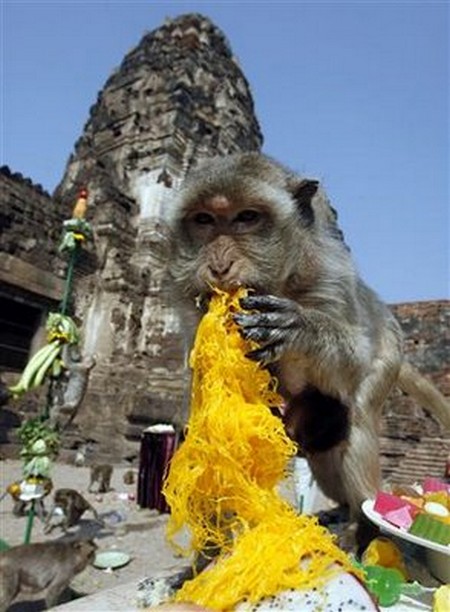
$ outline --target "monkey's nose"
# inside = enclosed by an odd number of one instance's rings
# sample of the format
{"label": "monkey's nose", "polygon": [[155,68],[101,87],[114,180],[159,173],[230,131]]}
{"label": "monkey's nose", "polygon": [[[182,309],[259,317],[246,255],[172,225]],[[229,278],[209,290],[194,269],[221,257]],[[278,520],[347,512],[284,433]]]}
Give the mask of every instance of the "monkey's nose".
{"label": "monkey's nose", "polygon": [[225,278],[232,268],[233,262],[217,262],[209,265],[209,270],[212,277],[216,280],[220,280]]}

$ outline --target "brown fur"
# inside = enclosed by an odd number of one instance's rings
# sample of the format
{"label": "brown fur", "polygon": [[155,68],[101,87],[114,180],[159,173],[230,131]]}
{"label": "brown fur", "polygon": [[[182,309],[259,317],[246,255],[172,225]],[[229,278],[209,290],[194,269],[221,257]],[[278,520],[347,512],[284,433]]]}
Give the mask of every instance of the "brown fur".
{"label": "brown fur", "polygon": [[[44,532],[49,533],[56,527],[61,527],[65,532],[70,527],[77,524],[83,514],[87,511],[91,511],[95,519],[98,523],[103,524],[94,507],[76,490],[68,488],[63,488],[55,490],[54,497],[53,507],[48,516]],[[63,512],[63,516],[55,521],[55,508],[60,508]]]}
{"label": "brown fur", "polygon": [[93,541],[84,541],[66,542],[56,541],[51,542],[28,544],[17,546],[0,553],[0,612],[5,612],[16,597],[21,593],[29,593],[33,594],[43,592],[47,608],[54,606],[62,593],[69,584],[73,577],[86,568],[95,559],[95,551],[97,547]]}
{"label": "brown fur", "polygon": [[88,490],[92,492],[94,484],[97,483],[97,493],[105,493],[109,491],[111,487],[110,486],[113,470],[113,466],[109,464],[93,464],[90,469],[90,482]]}
{"label": "brown fur", "polygon": [[136,475],[134,471],[132,470],[127,470],[123,475],[123,483],[127,485],[131,485],[135,483],[136,479]]}
{"label": "brown fur", "polygon": [[227,290],[243,285],[254,291],[241,303],[248,312],[234,316],[244,337],[256,341],[260,347],[248,356],[268,365],[278,378],[286,404],[285,418],[288,432],[300,445],[307,457],[316,480],[326,495],[349,507],[353,518],[360,517],[360,505],[363,500],[374,496],[380,485],[379,439],[378,434],[384,401],[394,385],[398,384],[413,394],[445,424],[450,425],[450,405],[437,390],[417,374],[411,375],[410,366],[403,361],[401,328],[391,312],[359,277],[338,225],[335,213],[317,182],[299,177],[263,155],[247,153],[207,161],[188,177],[179,194],[169,221],[172,235],[169,271],[173,292],[177,297],[190,346],[201,314],[194,305],[208,298],[212,285]]}

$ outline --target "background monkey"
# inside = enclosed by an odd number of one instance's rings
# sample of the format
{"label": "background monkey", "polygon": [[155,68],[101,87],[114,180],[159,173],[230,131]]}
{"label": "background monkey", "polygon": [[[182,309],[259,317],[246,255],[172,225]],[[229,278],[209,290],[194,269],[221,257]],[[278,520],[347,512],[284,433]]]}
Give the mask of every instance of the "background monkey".
{"label": "background monkey", "polygon": [[93,464],[90,468],[90,483],[88,489],[89,492],[93,492],[93,487],[96,482],[97,484],[97,493],[106,493],[110,491],[111,485],[111,480],[113,472],[113,466],[110,464]]}
{"label": "background monkey", "polygon": [[88,384],[90,373],[96,362],[96,358],[90,355],[82,357],[77,345],[64,344],[63,349],[63,360],[65,364],[65,369],[61,379],[56,382],[54,392],[54,398],[50,413],[50,424],[60,430],[65,429],[72,421],[76,415],[84,397]]}
{"label": "background monkey", "polygon": [[[235,315],[243,337],[259,342],[259,348],[249,353],[249,357],[269,366],[280,382],[280,390],[286,401],[285,420],[287,431],[299,443],[323,492],[340,504],[349,506],[352,518],[361,519],[360,503],[373,496],[380,486],[379,441],[378,436],[383,403],[395,383],[414,396],[450,428],[450,407],[442,395],[403,360],[401,330],[393,314],[359,277],[336,220],[336,214],[316,181],[302,178],[259,153],[245,153],[207,161],[189,174],[176,199],[169,221],[172,235],[169,274],[191,341],[201,314],[195,307],[196,302],[208,299],[212,285],[227,290],[242,284],[253,291],[241,304],[251,312]],[[359,542],[364,545],[364,534],[359,532]]]}
{"label": "background monkey", "polygon": [[94,560],[97,547],[93,541],[78,541],[68,542],[57,541],[53,542],[26,544],[17,546],[0,553],[0,612],[6,612],[13,600],[21,593],[37,593],[45,590],[45,597],[46,607],[50,608],[56,604],[58,599],[75,575],[81,572]]}
{"label": "background monkey", "polygon": [[55,490],[52,508],[48,515],[44,531],[46,533],[50,533],[55,527],[60,527],[66,532],[68,528],[78,523],[81,517],[86,511],[90,511],[93,515],[95,521],[101,525],[104,525],[104,523],[93,506],[75,489],[65,488]]}

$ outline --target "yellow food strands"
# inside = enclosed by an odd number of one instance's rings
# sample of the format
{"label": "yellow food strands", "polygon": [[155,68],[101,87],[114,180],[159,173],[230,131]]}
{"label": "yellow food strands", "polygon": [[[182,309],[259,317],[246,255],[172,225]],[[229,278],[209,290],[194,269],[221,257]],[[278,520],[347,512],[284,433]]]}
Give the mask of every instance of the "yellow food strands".
{"label": "yellow food strands", "polygon": [[[357,573],[346,554],[335,545],[333,537],[311,517],[297,514],[288,503],[278,495],[277,486],[285,476],[288,462],[295,455],[296,446],[286,435],[280,419],[272,414],[270,407],[282,406],[282,398],[277,394],[274,381],[268,371],[244,356],[255,345],[242,339],[232,317],[240,309],[239,300],[247,293],[242,289],[231,295],[217,291],[211,299],[209,310],[201,320],[190,360],[193,376],[191,409],[186,438],[173,457],[164,487],[164,493],[171,509],[167,532],[168,540],[185,555],[219,547],[223,551],[212,565],[183,586],[176,594],[175,600],[191,602],[217,610],[231,610],[243,599],[255,604],[263,598],[291,588],[311,588],[321,584],[337,571],[345,570]],[[185,550],[176,544],[176,536],[186,527],[191,537],[190,546]]]}

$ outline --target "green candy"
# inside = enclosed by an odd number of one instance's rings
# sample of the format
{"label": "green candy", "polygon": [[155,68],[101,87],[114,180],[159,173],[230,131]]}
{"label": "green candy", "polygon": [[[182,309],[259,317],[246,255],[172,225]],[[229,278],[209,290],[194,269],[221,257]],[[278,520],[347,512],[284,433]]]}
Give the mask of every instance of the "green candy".
{"label": "green candy", "polygon": [[369,590],[376,598],[379,605],[387,607],[394,605],[400,598],[404,581],[402,574],[398,570],[379,566],[364,566],[364,570],[366,575],[366,585]]}

